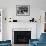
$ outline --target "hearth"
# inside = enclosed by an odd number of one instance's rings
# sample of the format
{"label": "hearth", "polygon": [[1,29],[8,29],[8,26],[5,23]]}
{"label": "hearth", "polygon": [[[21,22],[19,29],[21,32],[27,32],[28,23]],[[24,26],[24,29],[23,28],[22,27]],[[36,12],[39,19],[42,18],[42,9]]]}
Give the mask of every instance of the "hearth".
{"label": "hearth", "polygon": [[31,31],[14,31],[14,44],[28,44],[29,43],[29,39],[31,39]]}

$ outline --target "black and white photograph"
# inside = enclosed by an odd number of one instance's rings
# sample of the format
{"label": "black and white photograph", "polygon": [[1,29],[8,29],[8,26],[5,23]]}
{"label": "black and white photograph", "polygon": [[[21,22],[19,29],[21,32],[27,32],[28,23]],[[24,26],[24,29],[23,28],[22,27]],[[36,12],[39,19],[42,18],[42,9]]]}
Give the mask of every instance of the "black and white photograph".
{"label": "black and white photograph", "polygon": [[16,15],[19,16],[30,16],[30,5],[16,5]]}

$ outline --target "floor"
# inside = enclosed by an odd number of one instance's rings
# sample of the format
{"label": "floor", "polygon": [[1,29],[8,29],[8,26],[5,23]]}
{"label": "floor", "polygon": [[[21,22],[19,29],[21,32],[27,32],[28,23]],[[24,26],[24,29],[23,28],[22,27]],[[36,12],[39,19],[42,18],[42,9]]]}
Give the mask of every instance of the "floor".
{"label": "floor", "polygon": [[30,46],[27,44],[14,44],[11,46]]}

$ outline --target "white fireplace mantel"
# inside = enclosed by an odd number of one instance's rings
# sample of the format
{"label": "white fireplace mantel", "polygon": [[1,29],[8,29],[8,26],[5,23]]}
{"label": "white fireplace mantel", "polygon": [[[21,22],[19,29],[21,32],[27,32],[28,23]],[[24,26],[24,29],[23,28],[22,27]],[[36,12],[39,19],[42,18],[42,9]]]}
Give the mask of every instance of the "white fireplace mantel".
{"label": "white fireplace mantel", "polygon": [[22,23],[18,22],[20,23],[13,23],[13,24],[12,28],[13,26],[12,31],[31,31],[31,37],[32,39],[36,39],[36,33],[37,35],[36,31],[36,27],[37,23],[31,22],[33,23],[28,22],[30,23]]}
{"label": "white fireplace mantel", "polygon": [[12,32],[13,31],[31,31],[31,28],[13,28]]}
{"label": "white fireplace mantel", "polygon": [[[9,37],[9,38],[12,42],[12,36],[13,38],[12,33],[14,31],[18,31],[18,28],[25,31],[25,30],[28,31],[30,30],[31,32],[31,37],[32,39],[36,39],[36,31],[37,27],[36,29],[37,23],[33,22],[21,23],[23,22],[15,22],[11,23],[6,24],[8,25],[7,28],[7,35],[8,33],[7,38]],[[9,25],[10,25],[10,26],[9,27]]]}

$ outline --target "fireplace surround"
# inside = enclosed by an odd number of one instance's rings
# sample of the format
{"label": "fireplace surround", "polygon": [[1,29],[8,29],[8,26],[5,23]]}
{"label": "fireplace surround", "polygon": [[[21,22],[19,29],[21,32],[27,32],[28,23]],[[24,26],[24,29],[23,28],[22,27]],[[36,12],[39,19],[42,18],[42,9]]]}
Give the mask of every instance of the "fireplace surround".
{"label": "fireplace surround", "polygon": [[29,39],[31,39],[31,32],[30,28],[13,28],[12,35],[12,43],[15,44],[28,44],[29,43]]}
{"label": "fireplace surround", "polygon": [[28,44],[29,43],[29,39],[31,39],[31,31],[14,31],[14,44]]}

